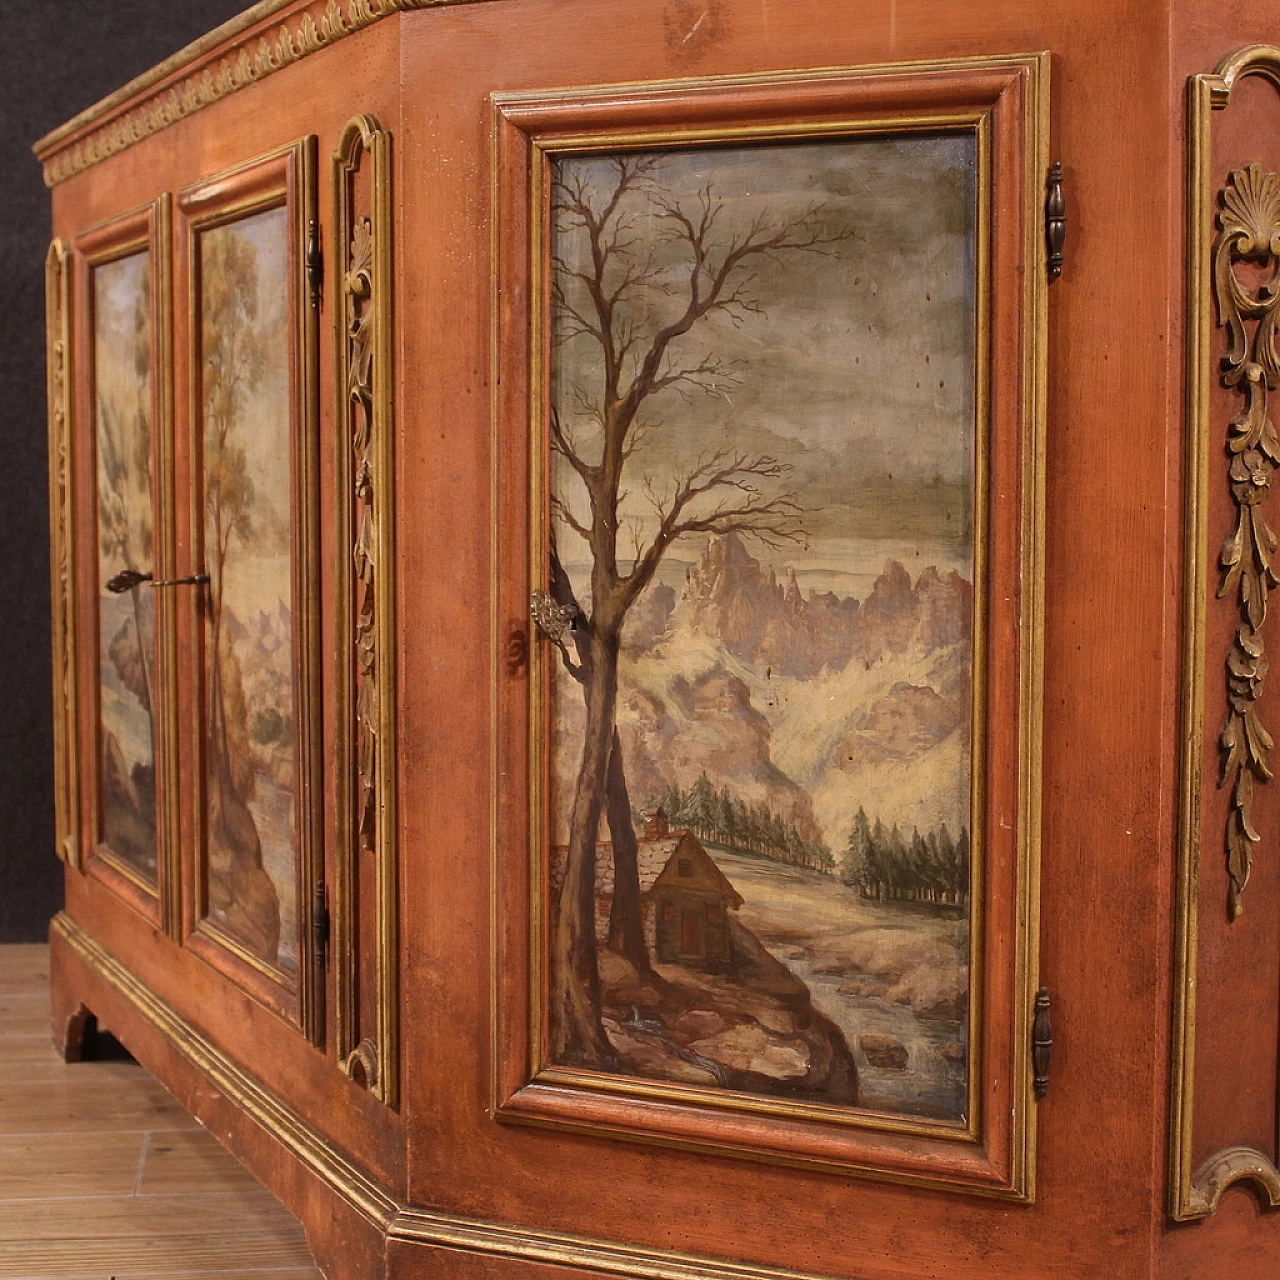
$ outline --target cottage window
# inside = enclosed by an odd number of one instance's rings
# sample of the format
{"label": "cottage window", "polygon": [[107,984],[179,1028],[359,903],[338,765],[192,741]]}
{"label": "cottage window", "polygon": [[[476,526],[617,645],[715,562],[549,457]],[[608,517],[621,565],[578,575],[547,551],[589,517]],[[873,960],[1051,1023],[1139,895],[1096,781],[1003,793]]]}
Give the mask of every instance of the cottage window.
{"label": "cottage window", "polygon": [[692,860],[683,858],[678,860],[678,874],[682,877],[691,877],[693,873],[692,864]]}

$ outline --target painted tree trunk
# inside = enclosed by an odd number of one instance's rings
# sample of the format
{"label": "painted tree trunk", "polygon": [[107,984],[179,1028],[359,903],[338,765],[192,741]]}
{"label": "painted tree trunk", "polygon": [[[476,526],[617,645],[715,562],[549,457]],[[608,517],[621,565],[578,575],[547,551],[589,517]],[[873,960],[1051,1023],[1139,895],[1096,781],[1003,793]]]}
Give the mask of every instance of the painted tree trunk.
{"label": "painted tree trunk", "polygon": [[570,824],[570,838],[565,880],[558,905],[553,946],[553,1047],[558,1060],[596,1063],[610,1058],[612,1051],[601,1023],[597,945],[595,931],[596,845],[603,808],[614,729],[617,681],[618,639],[616,627],[610,631],[596,630],[592,637],[592,679],[585,685],[586,721],[582,759],[577,778]]}
{"label": "painted tree trunk", "polygon": [[642,919],[638,867],[638,843],[635,834],[618,730],[614,727],[607,779],[607,811],[613,854],[614,873],[609,928],[609,947],[624,957],[644,977],[651,975],[649,951],[645,940]]}

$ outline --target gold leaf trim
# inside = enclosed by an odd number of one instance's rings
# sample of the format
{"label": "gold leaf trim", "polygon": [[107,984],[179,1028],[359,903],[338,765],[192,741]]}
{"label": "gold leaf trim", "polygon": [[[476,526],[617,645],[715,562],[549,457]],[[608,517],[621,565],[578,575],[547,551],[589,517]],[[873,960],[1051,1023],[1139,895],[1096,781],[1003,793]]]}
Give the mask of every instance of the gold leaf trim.
{"label": "gold leaf trim", "polygon": [[73,464],[74,441],[70,393],[71,331],[70,327],[71,253],[65,241],[56,238],[50,245],[45,261],[47,392],[50,499],[52,666],[54,700],[55,846],[59,858],[75,869],[81,868],[78,833],[79,800],[78,760],[75,737],[78,701],[74,586],[75,582]]}
{"label": "gold leaf trim", "polygon": [[1243,910],[1242,896],[1251,871],[1253,845],[1262,839],[1252,816],[1254,784],[1272,780],[1267,756],[1275,741],[1260,719],[1258,707],[1268,668],[1263,635],[1269,594],[1280,582],[1275,563],[1278,541],[1262,510],[1280,462],[1280,442],[1269,416],[1268,393],[1280,384],[1275,334],[1280,295],[1269,282],[1254,290],[1242,283],[1235,269],[1241,262],[1272,271],[1280,265],[1280,178],[1257,163],[1232,171],[1219,195],[1218,235],[1213,249],[1213,278],[1219,326],[1228,329],[1228,350],[1221,363],[1221,385],[1245,395],[1245,409],[1230,422],[1228,432],[1228,477],[1237,512],[1236,529],[1224,540],[1219,558],[1221,572],[1218,599],[1237,591],[1242,618],[1226,660],[1228,713],[1220,735],[1222,770],[1219,786],[1232,788],[1226,835],[1230,919],[1237,919]]}
{"label": "gold leaf trim", "polygon": [[243,44],[229,50],[215,66],[193,71],[184,79],[99,125],[71,144],[55,151],[57,133],[36,147],[42,154],[44,181],[50,188],[170,126],[174,123],[382,19],[399,13],[483,0],[346,0],[327,0],[322,9],[305,11],[292,27],[286,21],[274,34],[256,37],[246,37]]}
{"label": "gold leaf trim", "polygon": [[1189,76],[1186,101],[1185,336],[1186,484],[1183,519],[1183,601],[1180,717],[1181,739],[1179,797],[1173,1045],[1170,1108],[1167,1207],[1171,1219],[1185,1221],[1207,1217],[1215,1206],[1193,1190],[1193,1179],[1204,1180],[1204,1166],[1193,1165],[1196,1146],[1197,976],[1200,946],[1202,800],[1207,786],[1204,766],[1208,609],[1214,565],[1210,545],[1211,494],[1219,480],[1212,466],[1220,440],[1212,415],[1215,351],[1212,270],[1217,242],[1211,216],[1217,185],[1213,164],[1214,114],[1230,107],[1234,88],[1248,78],[1264,79],[1280,90],[1280,46],[1254,44],[1237,49],[1220,60],[1213,71]]}
{"label": "gold leaf trim", "polygon": [[[333,158],[334,230],[343,259],[337,282],[338,305],[335,310],[336,440],[337,631],[342,654],[338,667],[338,846],[336,887],[337,1051],[342,1069],[389,1105],[397,1105],[399,1059],[394,518],[391,136],[372,116],[358,115],[347,123]],[[360,864],[372,865],[375,939],[360,937]],[[361,1008],[358,966],[372,962],[376,978],[374,1009]],[[369,212],[356,217],[353,185],[361,168],[368,168]]]}

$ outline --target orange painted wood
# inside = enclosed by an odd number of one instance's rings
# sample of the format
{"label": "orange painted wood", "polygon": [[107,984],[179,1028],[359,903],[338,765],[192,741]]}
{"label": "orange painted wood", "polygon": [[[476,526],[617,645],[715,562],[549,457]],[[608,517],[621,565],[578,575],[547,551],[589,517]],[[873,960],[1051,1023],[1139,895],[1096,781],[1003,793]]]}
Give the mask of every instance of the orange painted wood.
{"label": "orange painted wood", "polygon": [[[611,1274],[678,1274],[647,1251],[668,1250],[744,1267],[753,1280],[783,1268],[849,1280],[1220,1280],[1263,1280],[1280,1272],[1280,1218],[1237,1189],[1205,1224],[1174,1225],[1165,1213],[1172,1019],[1183,489],[1183,108],[1185,80],[1239,45],[1269,36],[1268,15],[1247,6],[1002,0],[817,0],[802,6],[747,0],[490,0],[392,16],[178,122],[54,188],[54,231],[64,237],[311,132],[318,136],[321,224],[329,231],[328,160],[349,117],[367,110],[393,133],[396,270],[396,449],[402,1103],[389,1110],[338,1072],[330,1048],[308,1045],[295,1027],[192,952],[171,942],[104,877],[67,872],[67,912],[80,928],[408,1213],[404,1222],[373,1223],[324,1182],[314,1167],[213,1087],[184,1044],[168,1037],[64,942],[53,942],[55,1026],[84,1006],[96,1014],[305,1221],[319,1264],[333,1277],[565,1280],[600,1273],[609,1250],[577,1249],[582,1238],[630,1248]],[[1054,994],[1055,1044],[1050,1092],[1038,1108],[1037,1203],[1020,1205],[577,1133],[501,1124],[494,1118],[493,957],[518,958],[521,930],[491,847],[494,795],[519,793],[507,703],[495,714],[490,692],[513,630],[526,628],[521,504],[497,505],[493,468],[524,465],[515,437],[493,432],[494,377],[523,377],[492,352],[494,247],[512,228],[494,225],[491,93],[1025,52],[1052,52],[1052,152],[1064,162],[1069,223],[1065,273],[1049,290],[1045,669],[1040,973]],[[1206,968],[1202,1115],[1206,1145],[1275,1137],[1278,976],[1270,969],[1236,1002],[1226,957]],[[336,485],[331,342],[339,248],[330,236],[321,341],[321,493]],[[1224,141],[1223,163],[1279,156],[1280,114],[1265,85],[1243,115],[1266,135],[1259,152],[1248,130]],[[1276,869],[1260,858],[1251,887],[1250,948],[1275,960]],[[336,561],[329,499],[320,519],[322,599],[331,599]],[[324,739],[324,828],[330,866],[335,837],[333,741]],[[332,613],[322,619],[325,716],[334,723]],[[417,1242],[414,1208],[473,1243]],[[322,4],[300,0],[261,25],[264,34]],[[503,839],[523,821],[519,808],[497,814]],[[174,348],[176,386],[191,378],[181,341]],[[1207,956],[1218,954],[1205,907]],[[1206,771],[1217,769],[1209,723]],[[501,1229],[482,1245],[476,1223]],[[188,431],[179,391],[175,428]]]}

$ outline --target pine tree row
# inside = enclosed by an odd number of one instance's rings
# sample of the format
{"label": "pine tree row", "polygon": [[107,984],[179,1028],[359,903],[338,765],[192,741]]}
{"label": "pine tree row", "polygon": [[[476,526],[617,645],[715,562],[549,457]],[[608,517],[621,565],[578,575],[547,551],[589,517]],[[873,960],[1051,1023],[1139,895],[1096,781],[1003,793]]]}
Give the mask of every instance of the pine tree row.
{"label": "pine tree row", "polygon": [[689,828],[702,840],[741,852],[752,853],[791,865],[800,866],[828,874],[835,873],[835,858],[829,847],[822,843],[805,839],[794,826],[764,805],[748,805],[724,788],[716,790],[704,772],[688,791],[670,788],[659,801],[672,829]]}
{"label": "pine tree row", "polygon": [[860,806],[837,869],[844,884],[859,887],[864,896],[881,901],[907,901],[962,905],[968,901],[970,880],[970,839],[964,827],[954,840],[946,823],[922,836],[915,826],[907,838],[897,824],[887,829],[878,817],[872,824]]}

